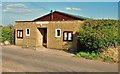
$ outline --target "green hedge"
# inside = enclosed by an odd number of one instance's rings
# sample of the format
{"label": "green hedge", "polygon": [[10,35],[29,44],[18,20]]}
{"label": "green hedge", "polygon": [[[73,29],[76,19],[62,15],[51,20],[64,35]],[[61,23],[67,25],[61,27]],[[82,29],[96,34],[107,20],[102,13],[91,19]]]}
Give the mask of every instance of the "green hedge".
{"label": "green hedge", "polygon": [[2,29],[2,42],[6,41],[6,40],[10,42],[10,44],[14,44],[14,26],[10,26],[12,25],[8,26],[3,26]]}
{"label": "green hedge", "polygon": [[79,33],[78,38],[83,47],[85,47],[86,50],[92,51],[96,51],[100,49],[103,49],[110,46],[115,46],[119,44],[120,44],[120,38],[118,38],[118,21],[116,20],[86,20],[82,28],[83,29],[80,29]]}

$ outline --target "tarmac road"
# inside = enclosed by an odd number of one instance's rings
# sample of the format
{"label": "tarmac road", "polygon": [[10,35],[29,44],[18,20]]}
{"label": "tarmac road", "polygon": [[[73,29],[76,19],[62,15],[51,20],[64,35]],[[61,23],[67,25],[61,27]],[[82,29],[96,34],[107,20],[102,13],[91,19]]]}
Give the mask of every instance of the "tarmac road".
{"label": "tarmac road", "polygon": [[88,60],[86,59],[74,57],[69,53],[62,51],[55,50],[51,49],[47,49],[42,47],[37,48],[37,50],[27,49],[22,49],[21,47],[17,46],[2,46],[2,71],[5,72],[118,72],[118,64],[112,64],[99,61]]}

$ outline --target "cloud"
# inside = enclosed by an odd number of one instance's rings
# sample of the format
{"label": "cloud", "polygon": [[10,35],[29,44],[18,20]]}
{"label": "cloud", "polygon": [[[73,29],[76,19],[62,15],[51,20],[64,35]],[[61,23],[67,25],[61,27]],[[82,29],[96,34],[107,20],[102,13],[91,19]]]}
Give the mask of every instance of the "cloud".
{"label": "cloud", "polygon": [[80,11],[82,9],[78,8],[68,7],[64,8],[67,10],[73,10]]}
{"label": "cloud", "polygon": [[7,7],[18,8],[25,8],[27,6],[24,4],[9,4],[5,6]]}
{"label": "cloud", "polygon": [[3,12],[12,11],[14,9],[10,8],[7,8],[3,10]]}
{"label": "cloud", "polygon": [[9,4],[5,6],[7,8],[3,9],[3,12],[7,12],[16,13],[29,13],[33,11],[29,9],[26,8],[28,7],[24,4]]}
{"label": "cloud", "polygon": [[21,13],[25,13],[32,12],[32,10],[26,9],[15,9],[11,8],[7,8],[2,11],[4,12],[8,12]]}

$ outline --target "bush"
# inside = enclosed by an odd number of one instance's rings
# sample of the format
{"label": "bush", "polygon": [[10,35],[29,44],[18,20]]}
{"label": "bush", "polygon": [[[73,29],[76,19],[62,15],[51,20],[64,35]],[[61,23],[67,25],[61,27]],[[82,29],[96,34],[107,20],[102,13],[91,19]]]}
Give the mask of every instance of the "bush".
{"label": "bush", "polygon": [[90,60],[94,59],[93,60],[99,59],[99,54],[98,54],[94,52],[91,53],[87,52],[80,52],[75,54],[79,57],[83,57],[87,59],[92,59]]}
{"label": "bush", "polygon": [[6,26],[2,27],[2,42],[6,41],[6,40],[10,42],[12,44],[14,44],[14,26],[10,25],[11,26]]}
{"label": "bush", "polygon": [[120,38],[118,38],[118,21],[116,20],[86,20],[82,28],[83,29],[80,29],[78,37],[78,39],[84,48],[82,49],[86,50],[85,49],[92,52],[93,51],[97,52],[98,50],[108,48],[106,47],[113,46],[118,46],[116,45],[120,44]]}
{"label": "bush", "polygon": [[106,56],[105,56],[103,60],[104,62],[108,62],[113,61],[110,57]]}
{"label": "bush", "polygon": [[2,26],[0,26],[0,44],[2,41],[2,35],[1,37],[2,33]]}

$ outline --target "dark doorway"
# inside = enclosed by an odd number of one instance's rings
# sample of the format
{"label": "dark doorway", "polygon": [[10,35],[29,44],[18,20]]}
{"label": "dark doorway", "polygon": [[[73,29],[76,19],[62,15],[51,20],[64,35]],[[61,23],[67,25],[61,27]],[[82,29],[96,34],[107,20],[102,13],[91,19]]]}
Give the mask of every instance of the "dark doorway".
{"label": "dark doorway", "polygon": [[43,46],[47,47],[47,28],[43,28]]}
{"label": "dark doorway", "polygon": [[[40,45],[44,46],[44,47],[47,47],[47,28],[38,28],[39,31],[41,35],[40,35],[40,41],[42,41],[40,42],[41,44]],[[41,36],[42,35],[42,36]]]}
{"label": "dark doorway", "polygon": [[47,28],[42,29],[44,30],[43,39],[43,43],[47,43]]}

